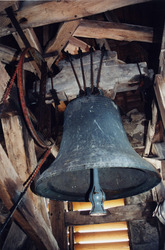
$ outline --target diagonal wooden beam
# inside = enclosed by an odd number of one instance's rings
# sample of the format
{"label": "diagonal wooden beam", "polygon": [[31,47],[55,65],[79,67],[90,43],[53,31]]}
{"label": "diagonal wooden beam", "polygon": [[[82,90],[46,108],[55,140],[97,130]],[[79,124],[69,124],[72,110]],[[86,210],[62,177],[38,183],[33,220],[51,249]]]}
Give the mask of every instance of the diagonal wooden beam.
{"label": "diagonal wooden beam", "polygon": [[[32,239],[36,245],[38,249],[44,249],[57,250],[59,249],[56,241],[52,234],[50,229],[45,222],[40,212],[34,205],[29,195],[30,190],[26,194],[19,207],[19,211],[17,210],[14,214],[15,219],[22,228]],[[0,144],[0,197],[4,203],[9,210],[13,204],[13,200],[15,200],[22,188],[22,182],[12,165],[4,150]]]}
{"label": "diagonal wooden beam", "polygon": [[56,51],[58,52],[58,55],[53,57],[51,57],[48,59],[47,60],[48,67],[52,67],[51,66],[55,60],[56,60],[59,55],[61,51],[66,45],[68,41],[72,35],[75,31],[78,26],[80,21],[79,20],[75,20],[75,21],[66,22],[62,24],[58,31],[57,35],[49,42],[45,50],[45,53],[48,53]]}
{"label": "diagonal wooden beam", "polygon": [[149,43],[153,42],[153,29],[149,27],[145,27],[136,25],[124,24],[120,23],[108,22],[88,20],[82,20],[73,35],[77,37],[82,37],[91,38],[102,39],[106,38],[107,39],[111,39],[123,41],[134,41],[149,42]]}
{"label": "diagonal wooden beam", "polygon": [[[33,29],[34,28],[28,28],[24,30],[23,29],[24,34],[28,41],[31,47],[33,47],[41,53],[42,53],[42,49],[38,39]],[[31,71],[38,74],[39,78],[41,78],[41,72],[36,62],[34,61],[30,61],[29,63],[31,70],[29,71]],[[25,45],[21,38],[17,32],[14,32],[13,35],[18,44],[22,51],[23,50],[25,49]]]}
{"label": "diagonal wooden beam", "polygon": [[[68,1],[56,1],[48,2],[31,7],[27,8],[17,12],[17,20],[20,21],[21,25],[23,29],[29,27],[36,27],[58,22],[68,21],[73,20],[87,16],[93,15],[115,9],[130,5],[153,1],[151,0],[101,0],[103,1],[97,0],[78,0],[80,1],[73,0]],[[0,31],[0,36],[4,36],[11,33],[14,29],[9,29],[6,24],[6,21],[4,20],[5,25],[1,24],[0,27],[2,27]],[[8,23],[9,25],[9,20]]]}
{"label": "diagonal wooden beam", "polygon": [[0,73],[1,77],[0,90],[0,101],[1,101],[3,96],[9,80],[10,78],[5,69],[3,64],[0,62]]}

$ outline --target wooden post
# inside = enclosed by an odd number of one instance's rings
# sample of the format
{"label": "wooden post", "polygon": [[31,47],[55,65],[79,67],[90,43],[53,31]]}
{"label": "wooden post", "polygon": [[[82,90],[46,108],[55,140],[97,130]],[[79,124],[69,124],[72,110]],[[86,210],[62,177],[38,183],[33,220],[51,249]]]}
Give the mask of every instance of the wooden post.
{"label": "wooden post", "polygon": [[65,225],[64,217],[65,211],[64,202],[60,201],[53,201],[51,200],[49,204],[49,213],[51,221],[53,235],[54,235],[56,239],[61,250],[67,250],[67,228]]}

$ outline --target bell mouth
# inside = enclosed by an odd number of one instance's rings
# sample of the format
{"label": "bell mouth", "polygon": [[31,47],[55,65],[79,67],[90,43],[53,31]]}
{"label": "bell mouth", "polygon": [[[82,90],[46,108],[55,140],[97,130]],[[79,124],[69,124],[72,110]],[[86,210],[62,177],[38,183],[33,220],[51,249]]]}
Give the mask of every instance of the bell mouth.
{"label": "bell mouth", "polygon": [[[128,197],[134,195],[147,191],[157,185],[160,181],[159,175],[155,172],[147,170],[132,168],[110,167],[112,168],[103,168],[99,169],[99,179],[101,187],[105,193],[107,200],[122,198]],[[92,187],[92,173],[91,169],[82,170],[69,172],[54,173],[46,176],[41,176],[37,181],[35,187],[35,192],[40,195],[53,200],[70,201],[88,201],[89,193]]]}

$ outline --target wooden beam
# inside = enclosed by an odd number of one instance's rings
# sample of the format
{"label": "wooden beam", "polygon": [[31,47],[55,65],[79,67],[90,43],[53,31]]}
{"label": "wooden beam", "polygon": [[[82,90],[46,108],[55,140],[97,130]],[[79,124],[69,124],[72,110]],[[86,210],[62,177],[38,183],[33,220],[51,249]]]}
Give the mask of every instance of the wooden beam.
{"label": "wooden beam", "polygon": [[67,45],[64,50],[65,52],[69,52],[69,53],[74,55],[77,54],[78,54],[79,47],[81,49],[83,53],[88,52],[90,47],[88,44],[81,40],[76,38],[77,37],[70,37]]}
{"label": "wooden beam", "polygon": [[165,128],[165,79],[164,81],[162,75],[158,74],[155,77],[155,83],[154,88],[157,100],[159,107],[164,128]]}
{"label": "wooden beam", "polygon": [[149,216],[152,216],[152,211],[150,211],[144,207],[140,205],[125,205],[127,206],[123,206],[111,208],[107,210],[107,215],[105,216],[95,217],[94,215],[93,217],[89,215],[89,211],[85,211],[79,212],[81,211],[66,212],[65,215],[65,223],[67,226],[84,225],[98,224],[105,223],[113,222],[128,221],[145,219]]}
{"label": "wooden beam", "polygon": [[76,29],[79,24],[80,21],[79,20],[75,20],[75,21],[66,22],[63,24],[61,26],[58,31],[57,35],[49,42],[45,50],[45,53],[48,53],[56,51],[58,52],[57,56],[51,57],[48,59],[47,60],[48,67],[52,67],[51,66],[55,60],[56,60],[59,55],[61,51],[66,45],[68,41]]}
{"label": "wooden beam", "polygon": [[148,125],[147,136],[146,140],[144,153],[143,156],[148,156],[150,152],[151,146],[153,140],[154,134],[155,136],[155,131],[158,115],[158,113],[156,105],[154,101],[153,100],[152,107],[152,120],[150,120]]}
{"label": "wooden beam", "polygon": [[[34,142],[30,135],[27,129],[23,123],[21,117],[17,116],[18,115],[12,116],[10,115],[6,117],[1,119],[2,126],[4,135],[6,148],[7,150],[8,156],[16,172],[22,181],[24,183],[37,165],[37,160],[35,152],[35,147]],[[49,227],[51,228],[50,221],[48,215],[45,199],[38,196],[31,192],[29,194],[33,202],[37,208],[38,208],[46,222]],[[17,141],[17,146],[16,144]]]}
{"label": "wooden beam", "polygon": [[0,1],[0,12],[4,10],[4,9],[9,7],[13,5],[19,1],[13,1],[15,0],[11,1]]}
{"label": "wooden beam", "polygon": [[[35,27],[41,26],[52,23],[73,20],[87,16],[93,15],[115,9],[130,5],[147,2],[151,2],[153,0],[101,0],[103,1],[97,0],[92,0],[88,1],[80,0],[79,1],[73,0],[68,1],[54,1],[48,2],[27,8],[17,12],[17,19],[21,24],[22,28]],[[0,36],[4,36],[9,34],[15,30],[7,28],[6,21],[4,26],[2,22],[1,25]],[[10,23],[8,19],[8,24]]]}
{"label": "wooden beam", "polygon": [[65,205],[63,201],[54,201],[50,200],[49,207],[49,211],[51,222],[53,235],[54,235],[56,239],[60,249],[67,249],[67,228],[65,225],[64,219],[65,209]]}
{"label": "wooden beam", "polygon": [[[30,46],[33,47],[42,54],[42,49],[37,37],[33,29],[34,28],[28,28],[24,30],[23,31],[26,37],[29,42]],[[41,72],[36,62],[35,61],[31,61],[29,62],[31,69],[32,67],[31,71],[36,73],[36,75],[37,73],[40,79],[41,77]],[[25,49],[25,45],[21,38],[17,32],[14,32],[13,35],[18,44],[22,51],[23,50]]]}
{"label": "wooden beam", "polygon": [[[44,249],[55,250],[59,249],[56,241],[52,234],[50,229],[45,222],[39,211],[35,206],[29,195],[30,189],[26,194],[19,207],[19,212],[18,210],[14,213],[14,217],[19,224],[22,228],[32,239],[36,245],[40,249]],[[1,145],[0,146],[0,197],[4,203],[7,208],[9,209],[13,206],[13,202],[16,198],[22,189],[22,182],[20,178],[13,167],[10,161]]]}
{"label": "wooden beam", "polygon": [[80,22],[80,24],[76,30],[73,35],[77,37],[95,38],[98,39],[111,39],[123,41],[134,41],[149,42],[149,43],[153,42],[153,29],[149,27],[145,27],[136,25],[125,24],[121,23],[107,22],[92,20],[84,20]]}
{"label": "wooden beam", "polygon": [[9,80],[10,78],[4,67],[4,66],[0,61],[0,73],[1,77],[0,90],[0,101],[1,101],[3,96]]}

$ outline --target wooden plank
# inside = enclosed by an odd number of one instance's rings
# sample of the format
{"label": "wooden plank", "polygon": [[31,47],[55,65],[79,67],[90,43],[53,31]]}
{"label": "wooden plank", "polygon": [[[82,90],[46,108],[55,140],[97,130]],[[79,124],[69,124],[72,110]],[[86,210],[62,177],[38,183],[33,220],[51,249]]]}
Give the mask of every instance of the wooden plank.
{"label": "wooden plank", "polygon": [[160,110],[161,116],[163,123],[164,129],[165,127],[165,81],[163,79],[162,75],[158,74],[155,77],[155,83],[154,88],[158,104]]}
{"label": "wooden plank", "polygon": [[4,66],[0,61],[0,73],[1,77],[0,90],[0,101],[1,101],[3,96],[9,80],[10,78],[4,67]]}
{"label": "wooden plank", "polygon": [[53,201],[51,200],[49,204],[49,212],[52,226],[52,230],[53,234],[55,237],[58,243],[60,249],[67,249],[67,229],[65,225],[64,219],[65,207],[64,202],[60,201]]}
{"label": "wooden plank", "polygon": [[85,211],[79,212],[80,211],[66,212],[65,215],[65,221],[66,225],[73,225],[71,226],[78,225],[86,225],[97,224],[114,222],[127,221],[135,220],[146,219],[147,216],[151,216],[152,211],[146,210],[148,209],[140,205],[128,205],[124,206],[111,208],[107,210],[107,216],[93,217],[89,215],[89,211]]}
{"label": "wooden plank", "polygon": [[[153,0],[101,0],[103,1],[97,0],[91,0],[89,1],[79,0],[80,1],[72,0],[69,1],[54,1],[48,2],[41,4],[35,5],[37,6],[28,7],[22,10],[17,12],[17,20],[21,23],[21,27],[23,28],[43,26],[44,25],[53,23],[66,21],[78,19],[87,16],[93,15],[115,9],[134,4],[149,2]],[[5,28],[2,22],[1,25],[0,36],[4,36],[13,32],[13,29],[9,29],[6,25]],[[10,22],[8,19],[8,25]],[[5,25],[7,23],[4,21]]]}
{"label": "wooden plank", "polygon": [[[14,217],[19,224],[22,228],[32,239],[36,245],[40,249],[44,249],[55,250],[59,249],[56,241],[52,234],[50,229],[45,222],[39,211],[35,206],[29,195],[30,189],[26,194],[19,207],[19,212],[18,210],[14,213]],[[17,174],[5,152],[1,145],[0,146],[0,183],[0,197],[3,201],[6,207],[9,209],[13,206],[13,201],[18,195],[22,189],[22,182],[20,178]]]}
{"label": "wooden plank", "polygon": [[112,232],[104,232],[84,233],[75,233],[74,236],[75,243],[79,243],[79,242],[83,243],[89,242],[89,244],[92,243],[97,243],[108,242],[106,243],[113,241],[129,241],[128,238],[128,230],[122,230],[124,231]]}
{"label": "wooden plank", "polygon": [[66,45],[68,41],[72,35],[79,24],[79,20],[74,20],[76,21],[65,22],[59,29],[57,34],[48,44],[45,50],[45,53],[48,53],[56,51],[58,52],[57,56],[53,56],[48,59],[47,60],[48,67],[52,67],[51,66],[55,60],[56,60],[59,55],[61,51]]}
{"label": "wooden plank", "polygon": [[[29,42],[30,46],[33,47],[42,54],[42,49],[37,37],[33,29],[34,28],[28,28],[24,30],[23,31],[26,37]],[[41,77],[41,72],[36,62],[34,61],[30,61],[29,64],[32,69],[31,70],[32,72],[36,72],[38,75],[40,79]],[[25,45],[21,38],[17,32],[14,32],[13,35],[18,44],[22,51],[25,49]]]}
{"label": "wooden plank", "polygon": [[139,25],[133,25],[121,23],[107,22],[92,20],[84,20],[80,22],[80,24],[74,33],[74,36],[79,37],[93,38],[100,39],[112,39],[122,41],[137,41],[153,43],[153,29],[149,27],[137,26]]}
{"label": "wooden plank", "polygon": [[105,243],[89,244],[78,244],[74,246],[74,250],[115,250],[130,249],[128,240],[127,242],[123,242],[111,243]]}

